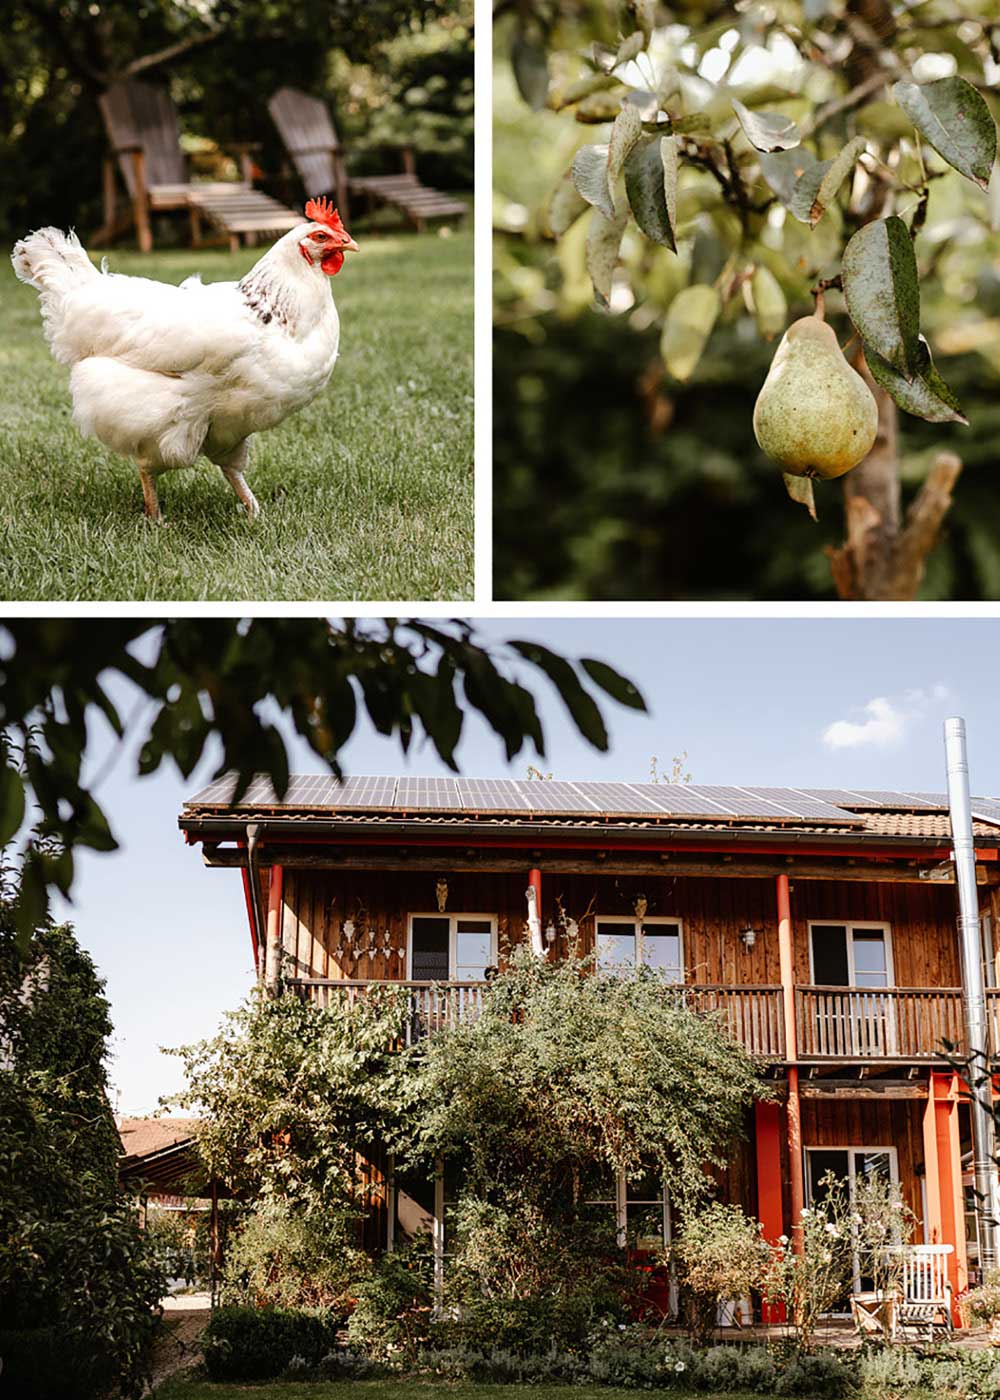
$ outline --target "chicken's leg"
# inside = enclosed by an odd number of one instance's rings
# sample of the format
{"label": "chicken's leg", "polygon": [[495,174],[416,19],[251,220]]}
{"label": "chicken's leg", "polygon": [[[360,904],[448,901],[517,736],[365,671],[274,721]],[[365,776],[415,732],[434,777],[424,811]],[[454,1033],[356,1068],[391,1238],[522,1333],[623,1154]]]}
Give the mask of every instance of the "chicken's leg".
{"label": "chicken's leg", "polygon": [[160,508],[154,474],[150,471],[147,464],[140,460],[138,467],[142,486],[144,501],[144,513],[146,517],[153,520],[157,523],[162,523],[163,519]]}
{"label": "chicken's leg", "polygon": [[259,514],[259,505],[243,474],[249,460],[249,438],[245,440],[225,458],[216,462],[229,482],[238,498],[245,508],[251,520],[255,520]]}

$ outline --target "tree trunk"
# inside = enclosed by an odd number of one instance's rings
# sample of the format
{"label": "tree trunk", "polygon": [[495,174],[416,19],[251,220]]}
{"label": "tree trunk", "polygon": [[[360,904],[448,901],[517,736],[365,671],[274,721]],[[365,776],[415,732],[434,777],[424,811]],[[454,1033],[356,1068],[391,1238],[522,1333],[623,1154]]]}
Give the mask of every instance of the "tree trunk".
{"label": "tree trunk", "polygon": [[[878,410],[878,430],[872,450],[858,467],[844,476],[845,541],[842,547],[828,549],[833,580],[839,597],[846,600],[907,601],[915,598],[924,574],[926,559],[934,545],[951,501],[951,492],[963,464],[953,453],[940,452],[903,522],[902,518],[897,439],[897,407],[891,396],[874,384],[860,347],[853,363],[874,394]],[[845,69],[852,87],[868,81],[880,70],[880,47],[893,37],[896,27],[888,0],[849,0],[845,20],[855,43]],[[884,215],[883,201],[876,186],[871,186],[859,226]]]}

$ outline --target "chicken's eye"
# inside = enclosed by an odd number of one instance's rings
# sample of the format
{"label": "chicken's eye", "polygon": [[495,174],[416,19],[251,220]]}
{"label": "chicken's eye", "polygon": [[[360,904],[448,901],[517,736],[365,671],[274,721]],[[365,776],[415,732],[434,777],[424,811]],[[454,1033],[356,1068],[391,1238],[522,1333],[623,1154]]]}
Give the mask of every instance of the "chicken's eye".
{"label": "chicken's eye", "polygon": [[321,231],[317,231],[308,235],[311,240],[319,242],[325,241],[327,239],[328,235]]}

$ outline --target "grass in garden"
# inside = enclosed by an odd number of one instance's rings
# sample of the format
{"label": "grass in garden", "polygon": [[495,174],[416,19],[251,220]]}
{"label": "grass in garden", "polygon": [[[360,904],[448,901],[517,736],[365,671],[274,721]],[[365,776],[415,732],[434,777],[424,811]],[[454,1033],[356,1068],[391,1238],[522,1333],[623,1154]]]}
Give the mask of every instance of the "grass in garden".
{"label": "grass in garden", "polygon": [[[633,1390],[596,1386],[476,1384],[464,1382],[402,1382],[393,1380],[316,1382],[263,1382],[255,1384],[217,1383],[173,1377],[154,1391],[155,1400],[266,1400],[530,1400],[636,1400],[640,1396],[661,1396],[670,1400],[761,1400],[747,1392],[727,1392],[713,1395],[675,1390]],[[925,1400],[920,1394],[911,1391],[907,1400]]]}
{"label": "grass in garden", "polygon": [[[0,600],[294,600],[469,599],[473,591],[473,298],[471,229],[445,236],[397,233],[368,238],[348,261],[333,288],[341,320],[341,353],[329,385],[310,406],[254,439],[248,479],[261,505],[261,517],[251,525],[219,469],[205,461],[158,479],[166,528],[145,522],[137,468],[78,433],[72,423],[67,370],[53,361],[43,339],[36,292],[16,282],[5,258],[0,273],[0,306],[5,331],[0,346]],[[207,281],[239,279],[261,255],[259,248],[232,255],[220,251],[110,252],[110,269],[176,283],[196,271]]]}

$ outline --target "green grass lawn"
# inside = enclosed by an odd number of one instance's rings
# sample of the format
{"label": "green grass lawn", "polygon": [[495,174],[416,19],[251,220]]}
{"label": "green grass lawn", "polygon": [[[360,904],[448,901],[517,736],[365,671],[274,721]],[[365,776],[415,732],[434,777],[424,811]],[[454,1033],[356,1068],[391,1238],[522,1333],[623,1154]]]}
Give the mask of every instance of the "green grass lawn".
{"label": "green grass lawn", "polygon": [[[256,1384],[216,1383],[174,1377],[155,1389],[155,1400],[236,1400],[250,1395],[255,1400],[529,1400],[609,1400],[636,1400],[639,1395],[657,1395],[674,1400],[760,1400],[759,1396],[752,1397],[749,1392],[728,1392],[709,1397],[705,1392],[657,1391],[640,1391],[599,1386],[530,1386],[434,1382],[408,1382],[395,1380],[315,1382],[263,1382]],[[921,1400],[921,1396],[911,1395],[907,1400]]]}
{"label": "green grass lawn", "polygon": [[[0,600],[465,600],[473,594],[473,266],[471,227],[446,237],[397,233],[367,238],[332,286],[341,319],[341,353],[329,385],[310,406],[253,440],[248,480],[261,505],[261,516],[252,526],[219,470],[206,461],[158,479],[166,527],[145,522],[137,468],[76,431],[72,423],[67,370],[52,360],[42,335],[37,294],[16,281],[5,257],[0,272],[0,307],[5,332],[0,340]],[[112,250],[110,269],[175,282],[198,270],[206,281],[240,278],[256,261],[261,250],[138,253]]]}

